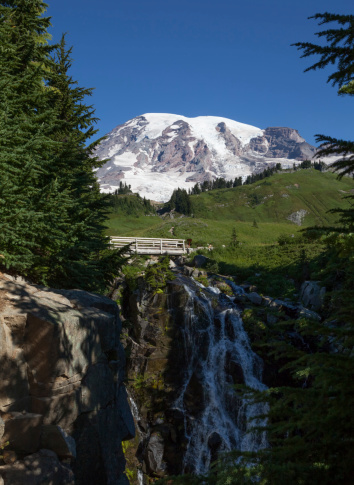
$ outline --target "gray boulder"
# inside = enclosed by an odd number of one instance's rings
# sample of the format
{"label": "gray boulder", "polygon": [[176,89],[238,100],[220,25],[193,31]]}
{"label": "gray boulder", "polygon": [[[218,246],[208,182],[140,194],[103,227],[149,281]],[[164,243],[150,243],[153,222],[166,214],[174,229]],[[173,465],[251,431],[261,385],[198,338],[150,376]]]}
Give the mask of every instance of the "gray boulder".
{"label": "gray boulder", "polygon": [[145,458],[145,462],[147,467],[149,471],[155,473],[159,475],[163,474],[165,468],[165,464],[163,463],[164,445],[164,440],[159,433],[154,433],[150,437],[146,451]]}
{"label": "gray boulder", "polygon": [[247,294],[247,297],[250,302],[256,305],[261,305],[262,303],[262,296],[255,292],[250,292],[252,293]]}
{"label": "gray boulder", "polygon": [[309,211],[303,210],[305,209],[300,209],[300,210],[295,212],[291,214],[287,217],[287,220],[289,220],[295,224],[299,226],[301,226],[304,218],[308,212]]}
{"label": "gray boulder", "polygon": [[306,308],[300,308],[298,313],[298,317],[301,318],[311,319],[313,320],[320,321],[321,319],[321,317],[315,312]]}
{"label": "gray boulder", "polygon": [[5,424],[1,417],[0,418],[0,443],[2,442],[2,438],[4,434],[5,428]]}
{"label": "gray boulder", "polygon": [[39,449],[41,431],[43,419],[43,415],[28,413],[8,413],[5,422],[5,431],[2,440],[6,442],[9,441],[8,449],[21,453],[33,453]]}
{"label": "gray boulder", "polygon": [[51,450],[57,454],[59,458],[63,459],[70,458],[76,458],[76,447],[75,440],[64,431],[60,426],[52,425],[46,425],[42,427],[41,440],[41,448]]}
{"label": "gray boulder", "polygon": [[191,276],[192,274],[195,270],[193,267],[185,266],[183,268],[183,273],[187,276]]}
{"label": "gray boulder", "polygon": [[202,255],[196,255],[193,260],[193,264],[196,268],[200,268],[204,266],[206,263],[208,259],[208,258]]}
{"label": "gray boulder", "polygon": [[300,291],[300,300],[303,305],[311,310],[315,311],[315,312],[319,310],[323,306],[324,298],[326,292],[326,288],[320,286],[318,282],[310,281],[305,281],[302,285]]}
{"label": "gray boulder", "polygon": [[43,449],[36,453],[29,455],[22,461],[15,461],[17,462],[0,467],[0,478],[2,475],[4,485],[75,485],[75,479],[72,470],[68,467],[61,464],[56,454],[52,451]]}

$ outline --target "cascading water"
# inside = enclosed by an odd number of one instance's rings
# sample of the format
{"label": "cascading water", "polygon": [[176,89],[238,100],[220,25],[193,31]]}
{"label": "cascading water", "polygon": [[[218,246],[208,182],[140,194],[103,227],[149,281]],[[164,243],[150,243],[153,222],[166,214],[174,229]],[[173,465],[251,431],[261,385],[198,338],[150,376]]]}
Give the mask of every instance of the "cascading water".
{"label": "cascading water", "polygon": [[[144,485],[150,478],[187,473],[202,474],[208,471],[211,463],[217,459],[220,453],[234,450],[247,451],[256,451],[267,446],[266,435],[255,428],[266,423],[257,417],[268,413],[265,404],[253,404],[234,386],[238,384],[260,391],[267,388],[262,382],[263,362],[252,350],[240,316],[240,311],[234,302],[234,298],[224,294],[216,287],[206,287],[176,271],[176,278],[164,295],[150,297],[141,292],[138,309],[137,330],[134,334],[136,341],[131,338],[130,361],[132,376],[143,376],[143,380],[131,387],[129,397],[139,438],[134,461],[130,463],[130,468],[137,467],[137,475],[133,485]],[[224,278],[224,283],[235,295],[244,293],[243,289]]]}
{"label": "cascading water", "polygon": [[[141,421],[141,417],[139,412],[138,407],[132,396],[131,396],[128,391],[128,400],[133,417],[137,426],[137,431],[139,435],[140,441],[144,440],[146,438],[146,434],[141,431],[139,424]],[[137,468],[137,485],[144,485],[144,477],[141,468]]]}
{"label": "cascading water", "polygon": [[[267,388],[261,381],[263,365],[261,359],[252,351],[247,334],[244,329],[239,310],[230,298],[224,295],[219,295],[216,302],[215,294],[220,292],[217,288],[205,288],[201,285],[185,281],[184,286],[189,296],[185,311],[185,319],[183,327],[183,337],[184,351],[187,362],[184,382],[178,398],[175,403],[175,408],[183,412],[188,443],[184,457],[183,471],[198,474],[206,472],[210,465],[220,451],[240,450],[245,451],[255,451],[266,446],[266,434],[256,431],[255,427],[265,423],[254,417],[267,413],[265,404],[253,404],[239,395],[232,385],[236,383],[243,384],[255,390],[263,390]],[[190,386],[196,382],[202,390],[200,408],[197,413],[190,412],[186,403]],[[232,284],[233,290],[241,293],[241,289]]]}

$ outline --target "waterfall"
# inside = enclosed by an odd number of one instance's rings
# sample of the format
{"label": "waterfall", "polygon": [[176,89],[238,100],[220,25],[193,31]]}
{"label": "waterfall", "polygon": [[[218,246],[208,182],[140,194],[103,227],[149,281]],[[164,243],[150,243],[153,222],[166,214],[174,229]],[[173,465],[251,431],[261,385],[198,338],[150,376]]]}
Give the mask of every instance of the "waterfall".
{"label": "waterfall", "polygon": [[[258,432],[254,428],[265,423],[254,417],[266,413],[267,409],[264,404],[253,404],[243,397],[234,389],[233,384],[243,384],[255,390],[263,390],[267,387],[261,382],[263,366],[261,359],[252,351],[247,333],[245,332],[239,310],[231,298],[222,294],[215,297],[220,291],[216,288],[206,288],[198,283],[184,280],[184,287],[189,296],[185,309],[183,329],[183,343],[186,359],[184,381],[174,407],[183,412],[187,439],[187,447],[184,458],[183,472],[199,474],[206,472],[219,452],[235,450],[246,451],[256,451],[267,445],[265,432]],[[196,411],[187,404],[191,394],[196,388],[200,401],[200,409]],[[233,292],[241,293],[242,289],[232,284]]]}
{"label": "waterfall", "polygon": [[[128,400],[130,408],[131,411],[135,421],[137,434],[138,432],[140,442],[141,442],[146,438],[147,434],[143,432],[140,426],[141,419],[142,419],[139,412],[138,407],[135,401],[131,395],[128,390]],[[137,468],[136,471],[137,475],[137,479],[136,481],[137,485],[144,485],[144,476],[143,472],[141,468]]]}
{"label": "waterfall", "polygon": [[[173,333],[162,343],[162,348],[155,344],[164,359],[176,359],[178,368],[172,367],[172,380],[167,381],[169,386],[164,409],[154,414],[154,409],[149,407],[148,387],[142,390],[144,406],[141,411],[136,404],[134,387],[129,394],[130,407],[135,420],[140,443],[136,450],[136,462],[129,465],[136,468],[137,474],[133,485],[144,485],[151,477],[190,473],[195,474],[205,474],[221,453],[234,450],[245,451],[256,451],[267,446],[266,434],[257,429],[266,423],[259,416],[268,414],[266,404],[251,402],[236,386],[243,385],[255,390],[263,391],[267,388],[262,382],[263,362],[252,350],[248,336],[243,326],[240,310],[234,302],[236,295],[243,295],[243,289],[223,277],[235,296],[226,296],[216,287],[205,287],[192,278],[178,274],[176,288],[179,295],[176,301],[171,297],[171,307],[166,308],[173,322]],[[143,373],[150,364],[149,340],[142,340],[138,349],[143,349],[142,354],[135,353],[135,366]],[[147,335],[156,339],[161,335],[161,327],[155,324]],[[142,329],[146,328],[147,314],[142,313]],[[173,348],[169,343],[168,338],[173,342]]]}

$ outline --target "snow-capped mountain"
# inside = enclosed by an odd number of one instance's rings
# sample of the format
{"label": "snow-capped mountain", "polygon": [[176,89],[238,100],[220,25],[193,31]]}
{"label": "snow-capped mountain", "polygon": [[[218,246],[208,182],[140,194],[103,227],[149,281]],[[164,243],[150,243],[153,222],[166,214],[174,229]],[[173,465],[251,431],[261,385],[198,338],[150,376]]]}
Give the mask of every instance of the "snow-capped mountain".
{"label": "snow-capped mountain", "polygon": [[292,166],[294,162],[312,158],[316,150],[299,135],[298,130],[282,127],[275,127],[262,129],[225,118],[210,116],[202,116],[194,118],[171,114],[149,113],[135,118],[113,129],[96,150],[96,154],[101,160],[110,159],[96,172],[102,191],[111,192],[118,188],[120,180],[131,186],[133,191],[147,198],[158,201],[167,201],[176,187],[190,189],[195,183],[222,177],[228,180],[241,176],[245,177],[251,173],[261,171],[270,164],[281,163],[284,168]]}

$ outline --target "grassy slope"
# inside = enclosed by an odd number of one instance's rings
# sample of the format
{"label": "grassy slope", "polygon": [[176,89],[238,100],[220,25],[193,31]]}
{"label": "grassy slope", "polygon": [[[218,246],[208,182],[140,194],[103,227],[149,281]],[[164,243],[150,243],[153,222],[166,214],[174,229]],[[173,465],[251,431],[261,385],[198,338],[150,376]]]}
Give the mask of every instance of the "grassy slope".
{"label": "grassy slope", "polygon": [[[326,212],[332,208],[347,206],[347,202],[343,200],[344,193],[354,190],[353,179],[345,178],[339,181],[333,173],[321,173],[311,169],[289,173],[280,173],[251,185],[208,192],[192,197],[194,218],[186,217],[163,221],[161,218],[151,216],[131,217],[127,216],[123,217],[112,214],[108,222],[109,228],[107,233],[111,235],[129,235],[152,237],[171,237],[170,229],[174,226],[174,236],[180,238],[191,238],[194,246],[210,244],[217,246],[229,244],[233,227],[235,227],[240,241],[245,244],[270,244],[275,242],[280,234],[295,234],[300,228],[286,219],[293,212],[303,209],[308,212],[304,220],[304,226],[319,225],[333,225],[338,216]],[[258,228],[253,227],[253,220],[257,220]]]}
{"label": "grassy slope", "polygon": [[153,230],[153,228],[161,225],[161,218],[157,216],[129,216],[115,213],[111,213],[107,221],[108,231],[107,229],[107,234],[113,236],[146,236],[145,231],[150,229]]}
{"label": "grassy slope", "polygon": [[[308,169],[290,173],[279,173],[271,177],[250,185],[239,187],[235,189],[225,189],[201,194],[193,198],[193,207],[196,218],[200,216],[207,219],[243,221],[272,222],[282,223],[287,222],[287,217],[293,212],[303,209],[307,211],[304,222],[304,226],[315,225],[327,225],[335,223],[337,216],[325,212],[343,204],[342,196],[354,187],[353,179],[345,178],[339,181],[333,173],[321,173],[312,169]],[[258,204],[254,199],[258,198]]]}

